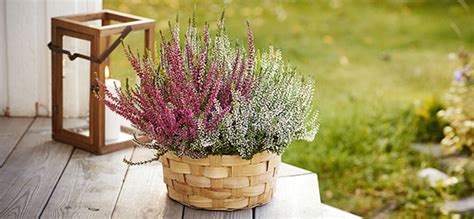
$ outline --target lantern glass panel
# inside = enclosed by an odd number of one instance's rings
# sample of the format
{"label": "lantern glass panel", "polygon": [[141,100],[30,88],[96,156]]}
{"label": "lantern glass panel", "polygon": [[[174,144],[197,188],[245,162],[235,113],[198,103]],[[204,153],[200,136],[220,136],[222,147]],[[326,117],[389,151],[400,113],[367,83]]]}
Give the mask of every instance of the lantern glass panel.
{"label": "lantern glass panel", "polygon": [[[82,59],[76,59],[72,61],[65,55],[63,55],[63,129],[81,135],[88,137],[90,128],[90,121],[89,117],[90,113],[90,86],[89,88],[90,80],[90,61]],[[66,50],[73,51],[84,54],[90,54],[90,42],[85,40],[63,36],[63,46]]]}

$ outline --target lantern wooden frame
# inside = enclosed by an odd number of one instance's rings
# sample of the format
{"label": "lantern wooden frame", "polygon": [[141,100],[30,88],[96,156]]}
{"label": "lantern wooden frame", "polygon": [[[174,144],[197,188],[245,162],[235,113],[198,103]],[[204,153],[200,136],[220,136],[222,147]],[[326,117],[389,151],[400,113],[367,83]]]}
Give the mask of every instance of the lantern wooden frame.
{"label": "lantern wooden frame", "polygon": [[[104,10],[96,13],[82,14],[78,15],[55,17],[51,19],[51,42],[49,46],[52,51],[52,133],[53,139],[60,142],[66,143],[96,154],[103,154],[129,147],[133,145],[131,141],[118,142],[107,145],[105,139],[105,107],[95,96],[93,91],[96,87],[94,83],[97,78],[104,83],[105,81],[105,67],[111,61],[107,57],[113,49],[118,40],[111,47],[111,36],[121,34],[120,38],[132,31],[144,31],[145,49],[153,50],[154,44],[155,24],[154,20],[133,15],[118,12],[110,10]],[[90,57],[83,55],[79,55],[79,58],[89,59],[91,61],[90,66],[89,121],[89,135],[86,136],[78,134],[63,128],[63,62],[64,54],[68,54],[70,59],[73,60],[77,57],[66,51],[62,50],[63,44],[63,36],[81,39],[90,42]],[[84,22],[99,20],[103,23],[100,27],[92,26]],[[122,23],[113,24],[112,21],[117,21]],[[103,94],[104,90],[98,90]],[[52,49],[56,47],[56,51]]]}

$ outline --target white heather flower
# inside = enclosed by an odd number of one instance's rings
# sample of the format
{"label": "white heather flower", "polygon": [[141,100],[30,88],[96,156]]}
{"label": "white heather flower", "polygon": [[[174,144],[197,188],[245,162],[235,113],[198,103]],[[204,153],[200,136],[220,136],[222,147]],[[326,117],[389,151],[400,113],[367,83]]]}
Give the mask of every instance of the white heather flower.
{"label": "white heather flower", "polygon": [[256,83],[252,93],[248,97],[244,97],[234,94],[233,111],[223,118],[222,123],[218,130],[221,136],[222,146],[227,148],[231,151],[236,151],[243,157],[249,159],[256,153],[266,150],[281,154],[293,139],[312,140],[318,131],[319,127],[317,120],[318,114],[313,112],[312,108],[313,90],[313,83],[303,83],[302,78],[298,77],[294,69],[288,66],[283,63],[280,51],[275,51],[271,46],[267,53],[262,54],[261,58],[257,60],[257,66],[260,66],[256,73]]}

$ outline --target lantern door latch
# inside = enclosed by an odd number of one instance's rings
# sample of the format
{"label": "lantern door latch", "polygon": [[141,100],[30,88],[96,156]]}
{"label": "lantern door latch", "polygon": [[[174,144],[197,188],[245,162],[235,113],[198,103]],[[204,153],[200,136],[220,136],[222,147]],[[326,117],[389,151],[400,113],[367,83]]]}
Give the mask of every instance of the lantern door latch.
{"label": "lantern door latch", "polygon": [[77,53],[72,54],[70,51],[66,50],[63,49],[62,46],[53,45],[52,42],[48,43],[48,47],[51,51],[59,53],[66,54],[71,61],[75,60],[76,58],[80,58],[84,59],[100,64],[105,60],[122,41],[132,30],[131,26],[127,26],[121,33],[119,37],[113,42],[111,46],[104,51],[98,58],[89,56],[83,54]]}

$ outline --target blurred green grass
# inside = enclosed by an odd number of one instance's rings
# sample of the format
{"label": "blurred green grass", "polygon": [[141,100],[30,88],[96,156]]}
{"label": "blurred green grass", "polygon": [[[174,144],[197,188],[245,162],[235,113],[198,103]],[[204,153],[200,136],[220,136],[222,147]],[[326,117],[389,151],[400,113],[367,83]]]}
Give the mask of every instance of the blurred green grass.
{"label": "blurred green grass", "polygon": [[[435,161],[409,150],[408,145],[414,138],[411,118],[407,110],[415,100],[442,94],[449,87],[452,71],[459,63],[448,59],[448,54],[462,48],[472,50],[474,46],[474,18],[472,5],[462,5],[463,1],[409,0],[371,1],[367,0],[353,1],[332,0],[300,1],[212,1],[104,0],[104,8],[121,11],[155,19],[158,30],[168,31],[168,20],[173,21],[178,13],[183,25],[195,10],[198,20],[201,25],[207,20],[215,30],[217,20],[224,7],[226,12],[226,27],[229,34],[245,43],[245,21],[249,20],[254,30],[257,48],[264,49],[272,45],[282,50],[284,57],[303,74],[314,79],[317,84],[315,100],[321,116],[321,130],[314,142],[294,142],[282,157],[284,161],[318,173],[322,201],[361,215],[371,216],[391,205],[396,206],[393,215],[423,215],[433,213],[434,205],[426,204],[424,187],[416,181],[416,172],[420,167],[437,165]],[[113,56],[112,75],[122,80],[133,73],[121,51],[114,51]],[[126,39],[125,43],[141,50],[143,35],[135,33]]]}

